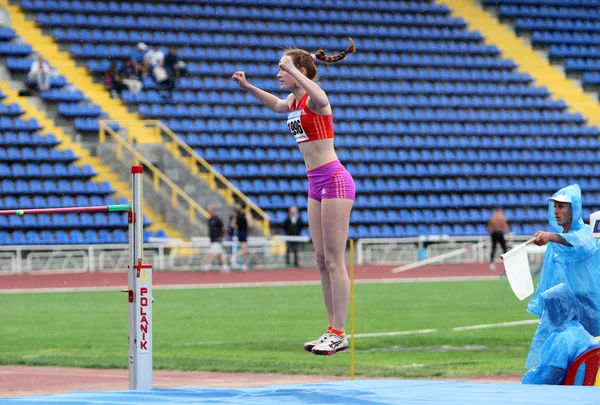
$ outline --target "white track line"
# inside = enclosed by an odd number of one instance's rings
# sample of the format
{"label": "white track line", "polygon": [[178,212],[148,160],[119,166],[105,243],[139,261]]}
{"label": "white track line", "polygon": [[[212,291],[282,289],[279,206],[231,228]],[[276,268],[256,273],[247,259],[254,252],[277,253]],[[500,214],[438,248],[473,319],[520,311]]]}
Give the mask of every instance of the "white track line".
{"label": "white track line", "polygon": [[[413,330],[401,331],[355,334],[354,339],[367,338],[385,337],[392,336],[400,336],[426,334],[440,332],[440,329],[424,329],[420,330]],[[535,324],[539,322],[538,320],[524,320],[520,321],[516,321],[493,324],[484,324],[453,328],[452,331],[455,332],[470,330],[475,330],[500,327],[505,327]],[[204,342],[191,342],[171,345],[170,347],[204,346],[214,345],[229,344],[236,343],[231,341],[206,341]],[[277,341],[286,341],[290,339],[280,339]]]}
{"label": "white track line", "polygon": [[373,333],[359,334],[354,335],[355,338],[367,338],[376,337],[397,336],[408,335],[433,333],[438,331],[438,329],[424,329],[422,330],[410,330],[406,331],[388,332]]}
{"label": "white track line", "polygon": [[539,323],[539,320],[535,319],[527,320],[508,322],[492,324],[483,324],[470,326],[460,327],[453,328],[452,331],[463,331],[474,330],[494,328],[500,327],[515,326],[535,324]]}
{"label": "white track line", "polygon": [[[153,290],[185,289],[208,289],[231,288],[263,287],[282,286],[301,286],[320,285],[320,281],[287,281],[285,282],[250,282],[228,283],[181,284],[176,284],[154,285]],[[458,276],[456,277],[431,277],[409,278],[392,278],[378,279],[356,280],[354,284],[402,283],[432,282],[475,281],[481,281],[505,279],[501,276],[468,276],[462,277]],[[82,287],[65,287],[43,288],[0,289],[0,294],[46,293],[88,292],[107,291],[117,291],[128,288],[124,285],[122,286]]]}

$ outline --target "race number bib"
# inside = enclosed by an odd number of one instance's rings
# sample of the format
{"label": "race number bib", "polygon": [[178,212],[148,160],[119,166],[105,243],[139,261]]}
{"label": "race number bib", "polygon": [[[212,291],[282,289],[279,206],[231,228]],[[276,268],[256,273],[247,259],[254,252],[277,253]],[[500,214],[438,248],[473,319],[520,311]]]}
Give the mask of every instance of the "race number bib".
{"label": "race number bib", "polygon": [[308,140],[308,137],[304,130],[302,126],[301,121],[302,110],[295,110],[290,112],[288,116],[287,123],[288,127],[298,143]]}

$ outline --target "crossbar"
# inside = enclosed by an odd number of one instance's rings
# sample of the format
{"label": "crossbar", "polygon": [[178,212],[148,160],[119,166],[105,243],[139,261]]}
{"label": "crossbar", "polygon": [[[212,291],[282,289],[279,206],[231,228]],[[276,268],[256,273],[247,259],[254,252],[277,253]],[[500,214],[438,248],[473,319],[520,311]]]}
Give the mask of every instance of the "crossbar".
{"label": "crossbar", "polygon": [[81,207],[73,207],[51,208],[29,209],[4,210],[0,210],[0,216],[16,215],[20,216],[28,214],[37,214],[68,213],[100,212],[119,212],[130,211],[131,208],[129,204],[118,204],[116,205],[95,206]]}

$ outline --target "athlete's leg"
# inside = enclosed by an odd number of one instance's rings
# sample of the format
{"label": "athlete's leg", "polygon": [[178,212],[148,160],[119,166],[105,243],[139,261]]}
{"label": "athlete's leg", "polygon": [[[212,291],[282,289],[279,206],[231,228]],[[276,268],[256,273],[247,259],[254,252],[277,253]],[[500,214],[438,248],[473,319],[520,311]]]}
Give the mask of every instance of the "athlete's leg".
{"label": "athlete's leg", "polygon": [[331,199],[323,199],[321,203],[321,223],[323,235],[323,247],[325,262],[331,286],[333,309],[333,322],[331,325],[334,329],[343,331],[345,326],[348,308],[350,291],[350,283],[345,264],[345,253],[348,236],[350,214],[354,201],[350,199],[340,198],[335,198]]}
{"label": "athlete's leg", "polygon": [[325,306],[327,311],[328,323],[329,327],[333,325],[334,312],[330,274],[327,268],[325,260],[325,254],[323,246],[323,231],[321,221],[321,202],[313,199],[309,198],[307,203],[309,227],[316,257],[316,261],[319,271],[321,280],[322,290]]}
{"label": "athlete's leg", "polygon": [[245,265],[247,261],[247,254],[248,246],[247,242],[242,242],[241,245],[241,249],[238,255],[242,258],[242,264],[244,264]]}
{"label": "athlete's leg", "polygon": [[493,232],[491,236],[492,243],[491,252],[491,256],[490,260],[493,264],[494,261],[494,258],[496,253],[496,249],[498,242],[497,236],[496,232]]}

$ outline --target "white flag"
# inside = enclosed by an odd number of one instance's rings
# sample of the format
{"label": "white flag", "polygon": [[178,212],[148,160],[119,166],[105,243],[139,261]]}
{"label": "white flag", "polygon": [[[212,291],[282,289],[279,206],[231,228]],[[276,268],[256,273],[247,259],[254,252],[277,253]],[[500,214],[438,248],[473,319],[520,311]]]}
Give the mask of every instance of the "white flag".
{"label": "white flag", "polygon": [[505,272],[511,287],[516,296],[522,301],[534,292],[534,288],[529,265],[527,253],[527,245],[523,243],[501,256],[504,262]]}

